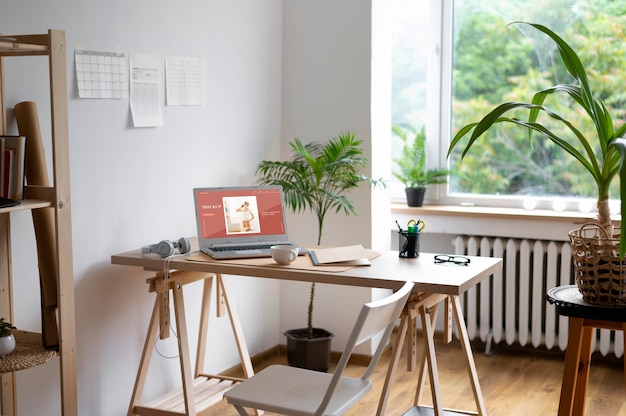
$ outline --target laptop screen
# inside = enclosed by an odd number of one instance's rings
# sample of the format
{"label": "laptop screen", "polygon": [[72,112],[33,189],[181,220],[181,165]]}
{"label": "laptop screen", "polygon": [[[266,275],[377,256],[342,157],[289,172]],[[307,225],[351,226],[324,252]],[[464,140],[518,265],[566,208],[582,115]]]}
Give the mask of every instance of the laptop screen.
{"label": "laptop screen", "polygon": [[204,188],[194,188],[195,205],[199,239],[202,246],[205,239],[217,244],[224,243],[265,241],[286,239],[287,233],[283,209],[282,196],[282,188],[276,186],[262,187]]}

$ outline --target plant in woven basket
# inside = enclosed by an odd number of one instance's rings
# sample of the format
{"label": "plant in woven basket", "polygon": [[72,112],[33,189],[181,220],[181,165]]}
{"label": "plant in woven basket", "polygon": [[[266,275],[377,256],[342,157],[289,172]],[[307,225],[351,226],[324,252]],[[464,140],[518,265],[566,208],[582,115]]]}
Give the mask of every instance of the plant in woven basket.
{"label": "plant in woven basket", "polygon": [[12,335],[11,329],[12,330],[17,328],[8,322],[3,318],[0,318],[0,337],[4,337]]}
{"label": "plant in woven basket", "polygon": [[[626,251],[626,221],[621,221],[620,235],[614,234],[609,207],[609,188],[616,175],[620,178],[621,213],[626,214],[626,142],[622,137],[626,131],[626,123],[616,126],[608,110],[599,96],[595,94],[589,82],[585,68],[579,57],[569,44],[548,28],[538,24],[514,21],[513,25],[527,25],[547,35],[555,44],[565,69],[575,80],[571,83],[559,84],[534,93],[531,102],[505,102],[496,107],[479,121],[464,126],[455,135],[449,147],[448,156],[464,137],[471,132],[469,140],[465,143],[461,158],[465,156],[472,146],[485,132],[498,123],[512,123],[528,129],[529,139],[535,136],[550,141],[575,158],[590,175],[596,185],[598,213],[596,227],[585,227],[569,232],[577,285],[585,301],[593,304],[626,306],[626,279],[622,277],[626,272],[626,262],[624,258]],[[578,122],[568,120],[550,109],[545,103],[557,99],[569,100],[581,110],[576,112],[581,118],[586,117],[593,123],[594,133],[590,135],[583,134]],[[524,120],[509,113],[516,110],[528,110],[528,117]],[[558,130],[540,119],[556,120]],[[506,141],[506,136],[497,138]]]}
{"label": "plant in woven basket", "polygon": [[[465,156],[474,144],[485,132],[498,123],[512,123],[528,129],[529,138],[533,137],[533,132],[539,133],[537,137],[548,140],[574,157],[590,175],[597,187],[598,223],[606,228],[613,237],[609,204],[609,187],[616,176],[620,177],[621,212],[626,214],[626,165],[623,161],[626,157],[626,142],[622,137],[626,132],[626,123],[617,126],[603,102],[594,92],[589,82],[585,68],[577,54],[567,42],[545,26],[526,22],[513,22],[512,25],[527,25],[547,35],[554,43],[558,50],[565,69],[575,80],[571,83],[559,84],[534,93],[531,102],[505,102],[496,107],[479,121],[464,126],[455,135],[449,147],[448,157],[456,146],[460,145],[463,138],[471,132],[469,139],[465,144],[461,157]],[[558,99],[571,100],[580,107],[579,117],[588,117],[593,124],[595,132],[593,136],[585,136],[577,126],[576,120],[570,121],[550,109],[545,103],[549,99]],[[621,221],[621,226],[619,255],[622,260],[626,251],[626,221]],[[564,128],[557,130],[538,120],[541,114],[556,121]],[[525,120],[510,116],[509,113],[517,109],[528,110],[528,118]]]}

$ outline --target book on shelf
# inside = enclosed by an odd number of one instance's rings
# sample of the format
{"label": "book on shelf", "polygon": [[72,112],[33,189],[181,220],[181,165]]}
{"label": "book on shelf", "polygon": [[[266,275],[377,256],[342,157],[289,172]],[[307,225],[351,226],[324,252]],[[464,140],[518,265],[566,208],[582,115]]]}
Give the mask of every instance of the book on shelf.
{"label": "book on shelf", "polygon": [[26,136],[0,136],[0,150],[2,151],[0,159],[0,188],[1,192],[0,197],[11,199],[17,201],[23,199],[25,176]]}
{"label": "book on shelf", "polygon": [[5,190],[8,186],[8,175],[6,175],[4,167],[7,162],[6,161],[4,144],[4,140],[0,140],[0,197],[4,198],[5,194]]}

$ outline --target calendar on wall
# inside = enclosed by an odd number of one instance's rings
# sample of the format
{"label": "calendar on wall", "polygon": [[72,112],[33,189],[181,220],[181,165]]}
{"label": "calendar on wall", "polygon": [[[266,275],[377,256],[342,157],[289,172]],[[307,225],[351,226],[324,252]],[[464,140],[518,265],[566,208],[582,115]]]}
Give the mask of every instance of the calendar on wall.
{"label": "calendar on wall", "polygon": [[121,53],[102,52],[94,51],[76,50],[74,54],[75,60],[77,82],[79,98],[121,99],[128,98],[129,93],[128,72],[128,64],[125,54]]}

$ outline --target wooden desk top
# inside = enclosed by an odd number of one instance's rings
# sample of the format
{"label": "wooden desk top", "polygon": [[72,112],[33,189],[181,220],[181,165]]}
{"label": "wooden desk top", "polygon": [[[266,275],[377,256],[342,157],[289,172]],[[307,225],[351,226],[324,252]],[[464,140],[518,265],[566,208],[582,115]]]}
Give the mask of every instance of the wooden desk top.
{"label": "wooden desk top", "polygon": [[[168,261],[168,270],[179,270],[216,273],[264,278],[357,286],[365,287],[397,289],[406,281],[413,281],[417,292],[459,295],[502,268],[502,259],[498,258],[470,256],[471,262],[467,267],[449,263],[435,264],[433,253],[421,253],[417,259],[399,258],[397,251],[374,251],[381,255],[372,260],[370,266],[357,266],[339,272],[324,270],[323,265],[314,268],[300,269],[288,266],[281,266],[267,262],[263,264],[251,264],[250,259],[221,261],[212,260],[202,261],[190,261],[188,257],[197,257],[199,253],[193,252],[186,255],[172,257]],[[154,256],[143,256],[140,249],[111,256],[111,264],[141,267],[153,271],[162,271],[165,265],[165,259]]]}

